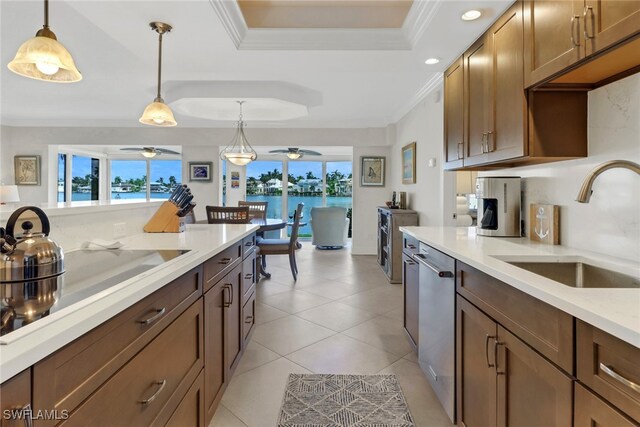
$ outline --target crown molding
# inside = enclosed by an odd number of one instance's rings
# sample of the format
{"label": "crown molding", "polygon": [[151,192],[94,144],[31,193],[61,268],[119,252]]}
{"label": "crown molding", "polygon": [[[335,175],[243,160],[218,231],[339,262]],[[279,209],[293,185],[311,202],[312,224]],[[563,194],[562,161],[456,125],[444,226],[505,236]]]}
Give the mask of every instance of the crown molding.
{"label": "crown molding", "polygon": [[235,46],[239,49],[248,31],[249,31],[241,11],[236,1],[224,0],[208,0],[217,15]]}
{"label": "crown molding", "polygon": [[411,46],[414,47],[420,39],[435,16],[441,5],[444,0],[415,0],[406,18],[402,28],[406,39]]}
{"label": "crown molding", "polygon": [[443,73],[437,73],[426,82],[422,87],[409,101],[409,102],[402,107],[398,109],[392,117],[391,123],[397,123],[408,113],[434,90],[440,87],[443,82]]}

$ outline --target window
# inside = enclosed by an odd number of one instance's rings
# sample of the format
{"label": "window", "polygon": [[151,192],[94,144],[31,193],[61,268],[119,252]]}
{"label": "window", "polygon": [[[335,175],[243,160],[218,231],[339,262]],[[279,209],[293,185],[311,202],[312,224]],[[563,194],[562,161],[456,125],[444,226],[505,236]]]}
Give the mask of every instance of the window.
{"label": "window", "polygon": [[99,159],[88,157],[73,155],[71,165],[71,174],[72,178],[71,183],[71,201],[78,201],[99,200]]}
{"label": "window", "polygon": [[[247,201],[268,201],[267,212],[267,218],[282,218],[282,161],[258,161],[250,162],[246,167],[246,197]],[[231,181],[227,180],[227,183]]]}
{"label": "window", "polygon": [[293,184],[289,187],[288,200],[289,211],[292,220],[296,208],[299,203],[304,203],[304,207],[302,211],[302,222],[307,224],[299,228],[299,235],[302,237],[308,237],[312,235],[311,227],[308,223],[310,215],[311,208],[317,206],[323,206],[323,192],[324,184],[322,176],[323,161],[292,161],[288,162],[289,174],[289,182]]}
{"label": "window", "polygon": [[66,186],[67,158],[67,154],[58,153],[58,174],[57,197],[57,202],[66,202],[66,194],[65,190]]}
{"label": "window", "polygon": [[150,160],[150,173],[151,179],[150,184],[150,199],[168,199],[169,195],[177,186],[181,184],[182,168],[182,160]]}
{"label": "window", "polygon": [[352,163],[345,161],[339,161],[335,162],[326,162],[326,206],[340,206],[352,209]]}
{"label": "window", "polygon": [[147,164],[147,160],[111,160],[110,164],[111,168],[111,200],[126,199],[146,199],[147,195],[146,188]]}

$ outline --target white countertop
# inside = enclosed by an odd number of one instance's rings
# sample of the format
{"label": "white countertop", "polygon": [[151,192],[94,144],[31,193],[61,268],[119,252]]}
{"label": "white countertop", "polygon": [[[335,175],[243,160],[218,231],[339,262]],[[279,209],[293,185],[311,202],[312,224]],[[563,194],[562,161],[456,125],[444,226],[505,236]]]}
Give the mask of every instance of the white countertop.
{"label": "white countertop", "polygon": [[64,202],[42,203],[30,204],[32,203],[10,203],[0,206],[0,221],[6,221],[14,211],[23,206],[35,206],[40,208],[46,213],[48,217],[54,217],[64,215],[83,214],[93,212],[103,212],[119,210],[124,210],[141,207],[149,207],[158,206],[166,200],[160,199],[153,199],[149,201],[138,199],[122,199],[120,200],[82,201]]}
{"label": "white countertop", "polygon": [[540,257],[547,261],[556,261],[560,258],[575,257],[575,262],[585,258],[592,264],[636,277],[640,276],[640,263],[559,245],[555,246],[537,243],[524,238],[500,238],[476,235],[475,227],[400,227],[400,230],[433,247],[518,289],[603,330],[635,346],[640,348],[640,289],[580,288],[570,287],[517,267],[495,257],[501,257],[510,261],[526,261],[528,257]]}
{"label": "white countertop", "polygon": [[120,249],[165,249],[190,250],[189,252],[95,295],[54,313],[1,338],[0,353],[0,383],[8,379],[42,359],[144,298],[258,229],[256,225],[198,225],[188,225],[185,233],[142,233],[121,240],[125,245]]}

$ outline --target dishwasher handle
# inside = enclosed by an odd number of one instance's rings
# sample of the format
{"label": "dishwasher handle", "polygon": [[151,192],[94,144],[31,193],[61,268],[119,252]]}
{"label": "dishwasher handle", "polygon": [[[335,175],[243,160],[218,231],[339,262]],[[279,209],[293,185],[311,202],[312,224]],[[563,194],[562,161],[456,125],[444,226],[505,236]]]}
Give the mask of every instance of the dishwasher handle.
{"label": "dishwasher handle", "polygon": [[424,254],[419,253],[414,255],[415,259],[420,263],[427,267],[435,273],[436,273],[438,277],[443,278],[451,278],[455,276],[452,271],[441,270],[436,266],[429,261]]}

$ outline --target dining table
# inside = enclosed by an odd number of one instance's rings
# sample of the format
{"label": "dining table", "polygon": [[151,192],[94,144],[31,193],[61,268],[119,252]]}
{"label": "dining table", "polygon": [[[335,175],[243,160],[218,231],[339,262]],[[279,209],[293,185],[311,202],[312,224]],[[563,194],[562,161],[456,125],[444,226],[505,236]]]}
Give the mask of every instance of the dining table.
{"label": "dining table", "polygon": [[[253,224],[260,226],[256,233],[263,233],[269,231],[273,231],[285,228],[287,226],[287,222],[283,219],[271,218],[254,218],[249,221]],[[266,265],[265,261],[263,257],[261,257],[261,262],[259,268],[260,272],[259,273],[266,278],[270,278],[271,274],[266,271]]]}

